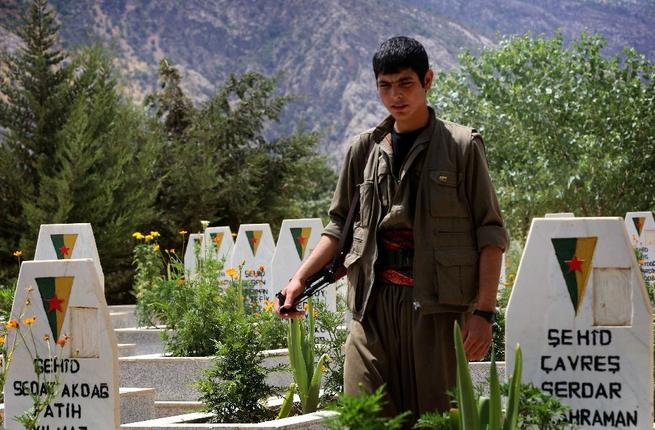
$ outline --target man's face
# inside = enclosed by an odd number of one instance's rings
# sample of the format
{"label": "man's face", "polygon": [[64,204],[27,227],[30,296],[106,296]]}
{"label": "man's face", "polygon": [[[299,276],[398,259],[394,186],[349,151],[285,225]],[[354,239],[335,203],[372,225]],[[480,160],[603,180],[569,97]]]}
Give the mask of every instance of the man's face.
{"label": "man's face", "polygon": [[426,74],[424,83],[420,81],[418,76],[412,69],[408,68],[402,70],[397,73],[389,74],[379,73],[377,79],[377,85],[379,97],[384,105],[397,122],[410,122],[419,115],[423,115],[427,105],[426,97],[427,91],[431,87],[433,73],[430,69]]}

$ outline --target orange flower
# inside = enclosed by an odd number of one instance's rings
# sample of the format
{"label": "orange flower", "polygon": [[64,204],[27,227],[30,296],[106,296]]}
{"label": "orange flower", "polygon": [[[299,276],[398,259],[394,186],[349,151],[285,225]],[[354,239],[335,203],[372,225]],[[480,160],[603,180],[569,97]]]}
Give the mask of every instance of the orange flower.
{"label": "orange flower", "polygon": [[12,319],[6,323],[5,326],[8,329],[17,328],[18,326],[18,322],[16,319]]}
{"label": "orange flower", "polygon": [[36,320],[36,316],[32,316],[32,317],[27,318],[23,320],[23,323],[28,326],[33,324]]}
{"label": "orange flower", "polygon": [[178,278],[177,284],[180,285],[184,285],[185,281],[185,279],[184,278],[180,278],[179,280]]}
{"label": "orange flower", "polygon": [[19,258],[23,255],[22,251],[21,250],[17,250],[13,252],[13,256]]}
{"label": "orange flower", "polygon": [[0,345],[4,345],[6,341],[6,336],[2,335],[0,335]]}
{"label": "orange flower", "polygon": [[59,338],[56,343],[60,346],[63,347],[67,343],[70,338],[70,337],[66,335],[64,336]]}
{"label": "orange flower", "polygon": [[231,267],[231,268],[226,269],[226,272],[225,270],[226,275],[232,278],[232,279],[236,279],[238,273],[236,268]]}
{"label": "orange flower", "polygon": [[179,234],[183,236],[189,233],[187,232],[189,231],[187,231],[183,229],[179,231]]}
{"label": "orange flower", "polygon": [[264,272],[265,268],[263,265],[261,265],[258,267],[258,271],[260,272]]}

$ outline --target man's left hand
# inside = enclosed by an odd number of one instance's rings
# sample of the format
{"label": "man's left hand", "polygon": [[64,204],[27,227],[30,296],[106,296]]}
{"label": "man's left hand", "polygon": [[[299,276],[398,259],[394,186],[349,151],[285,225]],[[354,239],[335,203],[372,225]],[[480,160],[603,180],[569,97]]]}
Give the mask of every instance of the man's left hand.
{"label": "man's left hand", "polygon": [[487,352],[492,342],[492,323],[479,316],[468,313],[466,314],[462,332],[464,344],[464,350],[469,361],[477,361],[483,359]]}

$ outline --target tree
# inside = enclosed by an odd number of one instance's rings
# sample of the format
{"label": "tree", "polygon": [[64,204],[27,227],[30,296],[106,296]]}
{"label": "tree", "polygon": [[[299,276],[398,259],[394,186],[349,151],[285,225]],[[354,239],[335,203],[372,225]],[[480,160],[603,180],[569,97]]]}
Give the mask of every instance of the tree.
{"label": "tree", "polygon": [[628,210],[647,210],[655,207],[655,183],[652,179],[655,163],[655,69],[651,63],[632,49],[626,49],[622,57],[606,57],[601,54],[606,42],[602,37],[582,35],[565,47],[562,35],[551,38],[523,36],[503,39],[497,48],[483,50],[477,57],[465,51],[460,57],[461,69],[437,75],[430,99],[443,118],[478,127],[485,139],[491,171],[508,224],[513,235],[523,238],[533,217],[542,216],[547,212],[571,211],[580,216],[624,216]]}
{"label": "tree", "polygon": [[[36,232],[42,223],[63,223],[90,222],[93,226],[101,262],[106,273],[106,293],[111,300],[119,300],[130,289],[131,267],[131,233],[138,227],[146,225],[156,218],[154,204],[158,189],[158,179],[152,177],[159,150],[156,128],[149,127],[146,117],[118,95],[109,60],[98,47],[84,49],[73,58],[72,64],[76,71],[76,91],[69,116],[54,140],[55,151],[49,162],[50,168],[41,170],[36,182],[38,191],[33,197],[23,201],[23,210],[28,232]],[[21,237],[22,249],[34,249],[36,234],[26,234]]]}
{"label": "tree", "polygon": [[[326,210],[337,177],[315,150],[318,135],[296,132],[284,137],[272,139],[266,136],[266,125],[271,121],[277,121],[280,113],[290,98],[275,95],[275,80],[251,71],[239,77],[232,75],[213,97],[191,113],[190,123],[179,136],[169,133],[171,137],[161,168],[164,179],[158,205],[172,223],[169,228],[197,226],[200,219],[209,219],[215,224],[237,226],[242,223],[265,222],[278,226],[284,218],[316,215]],[[149,100],[162,100],[165,94],[160,93],[149,96]],[[175,75],[175,70],[165,69],[168,76]]]}
{"label": "tree", "polygon": [[58,47],[58,26],[55,22],[54,12],[48,7],[47,0],[34,0],[24,18],[19,33],[25,44],[14,54],[3,53],[0,64],[0,129],[5,129],[5,136],[0,142],[0,204],[3,208],[3,216],[0,220],[0,248],[11,249],[17,246],[20,236],[26,232],[26,224],[22,212],[22,203],[26,197],[38,193],[38,177],[44,169],[49,169],[49,163],[56,151],[55,137],[65,121],[70,107],[71,92],[68,84],[71,78],[71,68],[64,64],[65,52]]}

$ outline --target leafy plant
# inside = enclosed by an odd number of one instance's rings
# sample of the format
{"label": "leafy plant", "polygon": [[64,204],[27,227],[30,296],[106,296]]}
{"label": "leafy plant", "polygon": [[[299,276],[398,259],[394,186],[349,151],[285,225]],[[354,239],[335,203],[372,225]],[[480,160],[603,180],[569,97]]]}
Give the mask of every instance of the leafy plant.
{"label": "leafy plant", "polygon": [[327,427],[332,430],[392,430],[402,428],[403,423],[410,413],[409,411],[403,413],[391,418],[380,416],[384,402],[383,398],[385,395],[384,386],[380,386],[374,393],[367,393],[361,392],[357,395],[340,394],[337,401],[330,409],[337,411],[339,414],[326,420]]}
{"label": "leafy plant", "polygon": [[273,412],[266,408],[265,400],[276,393],[276,389],[268,385],[265,380],[269,371],[262,364],[263,358],[260,353],[263,349],[261,338],[251,318],[244,316],[226,321],[227,326],[224,333],[224,339],[218,342],[218,353],[212,363],[212,367],[206,371],[204,378],[196,384],[202,394],[200,400],[207,405],[207,410],[215,414],[213,421],[230,423],[239,422],[258,422],[273,417]]}
{"label": "leafy plant", "polygon": [[293,389],[297,389],[300,399],[303,413],[310,413],[316,411],[318,407],[321,378],[325,361],[327,357],[325,353],[320,356],[317,363],[314,362],[316,349],[315,336],[315,315],[311,298],[307,302],[307,323],[302,317],[289,320],[288,343],[289,359],[296,387],[290,387],[289,392]]}
{"label": "leafy plant", "polygon": [[348,331],[345,326],[345,320],[346,306],[340,296],[337,296],[337,312],[331,312],[324,303],[320,302],[315,305],[317,311],[316,324],[319,331],[323,333],[323,337],[319,341],[317,345],[317,351],[321,354],[327,354],[324,365],[326,370],[323,387],[324,392],[323,396],[326,400],[336,398],[339,393],[343,392],[345,353],[344,346],[348,335]]}
{"label": "leafy plant", "polygon": [[[560,430],[569,429],[574,427],[567,421],[567,413],[571,408],[563,403],[556,397],[544,392],[540,389],[529,382],[528,384],[521,384],[518,406],[518,414],[517,427],[521,429],[542,430]],[[508,395],[510,388],[512,382],[506,382],[501,385],[501,394]]]}
{"label": "leafy plant", "polygon": [[494,360],[492,360],[490,372],[489,388],[490,392],[489,396],[476,396],[473,386],[467,359],[465,353],[459,324],[455,321],[454,334],[457,365],[457,383],[455,393],[456,399],[459,406],[458,421],[458,428],[462,430],[480,430],[484,429],[493,430],[515,430],[518,419],[518,407],[521,385],[522,357],[520,346],[515,349],[515,364],[514,371],[509,388],[506,414],[503,414],[501,403],[501,394],[497,368]]}

